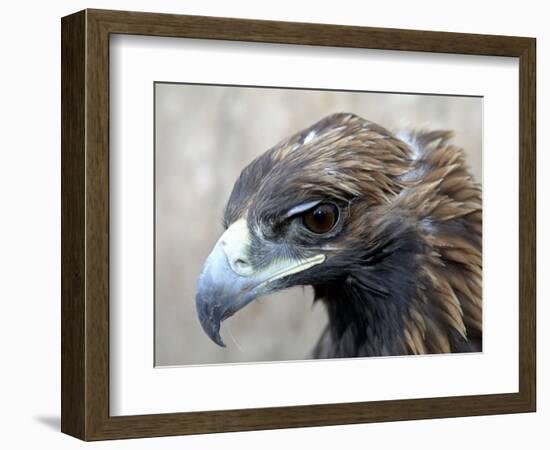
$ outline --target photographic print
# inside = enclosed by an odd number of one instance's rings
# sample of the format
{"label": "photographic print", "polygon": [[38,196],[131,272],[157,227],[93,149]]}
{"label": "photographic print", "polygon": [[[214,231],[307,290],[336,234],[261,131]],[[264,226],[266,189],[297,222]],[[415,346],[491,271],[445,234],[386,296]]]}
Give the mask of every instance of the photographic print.
{"label": "photographic print", "polygon": [[155,84],[155,366],[163,366],[475,352],[482,351],[482,134],[482,97],[166,83]]}

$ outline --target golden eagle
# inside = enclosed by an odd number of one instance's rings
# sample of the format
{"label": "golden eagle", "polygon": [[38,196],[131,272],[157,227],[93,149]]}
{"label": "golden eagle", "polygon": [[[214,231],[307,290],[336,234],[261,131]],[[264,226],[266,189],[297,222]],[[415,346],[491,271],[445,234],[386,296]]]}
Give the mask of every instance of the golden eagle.
{"label": "golden eagle", "polygon": [[196,304],[199,320],[204,330],[213,341],[224,347],[219,332],[220,324],[256,298],[294,285],[312,285],[317,300],[326,304],[329,322],[312,355],[317,358],[394,355],[480,351],[482,342],[481,274],[482,222],[481,191],[468,172],[462,150],[448,143],[452,133],[446,131],[418,132],[397,135],[372,122],[352,114],[340,113],[329,116],[278,144],[250,163],[237,179],[224,212],[225,231],[208,257],[198,281]]}

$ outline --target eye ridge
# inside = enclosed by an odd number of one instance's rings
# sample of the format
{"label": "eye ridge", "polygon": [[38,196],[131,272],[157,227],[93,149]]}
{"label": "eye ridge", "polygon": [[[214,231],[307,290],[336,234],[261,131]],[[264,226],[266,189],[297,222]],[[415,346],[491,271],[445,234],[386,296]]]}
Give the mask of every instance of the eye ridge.
{"label": "eye ridge", "polygon": [[311,232],[315,234],[325,234],[331,231],[338,222],[339,216],[339,208],[335,205],[331,203],[320,203],[302,215],[302,221],[304,226]]}

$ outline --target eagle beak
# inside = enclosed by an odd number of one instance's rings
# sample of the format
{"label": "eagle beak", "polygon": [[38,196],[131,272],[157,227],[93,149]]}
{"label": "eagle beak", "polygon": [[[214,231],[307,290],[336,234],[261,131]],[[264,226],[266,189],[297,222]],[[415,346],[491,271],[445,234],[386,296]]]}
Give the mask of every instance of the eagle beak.
{"label": "eagle beak", "polygon": [[220,335],[220,323],[231,316],[258,297],[272,291],[272,282],[292,274],[303,271],[323,262],[326,258],[324,254],[319,254],[309,258],[299,260],[287,258],[274,261],[261,268],[256,269],[251,264],[249,255],[250,237],[245,219],[240,219],[231,225],[219,239],[206,260],[198,280],[196,296],[196,307],[199,320],[204,331],[216,344],[226,347]]}

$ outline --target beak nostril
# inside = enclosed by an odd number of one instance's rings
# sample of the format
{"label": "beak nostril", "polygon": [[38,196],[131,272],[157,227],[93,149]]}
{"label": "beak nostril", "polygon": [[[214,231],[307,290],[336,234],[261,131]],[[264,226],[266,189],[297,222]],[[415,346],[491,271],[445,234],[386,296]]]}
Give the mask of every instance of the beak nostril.
{"label": "beak nostril", "polygon": [[234,263],[237,267],[243,268],[249,266],[249,263],[243,259],[239,258],[235,260]]}
{"label": "beak nostril", "polygon": [[224,254],[231,269],[240,276],[249,276],[253,271],[252,263],[249,258],[248,254],[250,239],[246,222],[244,219],[239,219],[231,225],[224,233],[217,244]]}

